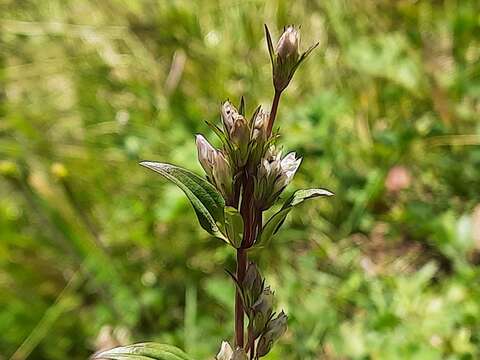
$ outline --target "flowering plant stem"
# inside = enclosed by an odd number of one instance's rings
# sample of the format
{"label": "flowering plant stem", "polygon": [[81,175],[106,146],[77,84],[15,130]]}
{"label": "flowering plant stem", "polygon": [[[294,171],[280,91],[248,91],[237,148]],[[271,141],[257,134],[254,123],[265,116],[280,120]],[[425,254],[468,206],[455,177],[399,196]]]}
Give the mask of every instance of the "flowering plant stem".
{"label": "flowering plant stem", "polygon": [[[250,119],[246,118],[244,97],[240,102],[239,110],[227,100],[223,103],[221,109],[222,128],[207,122],[223,144],[221,148],[214,148],[203,135],[196,135],[198,158],[206,176],[202,177],[186,169],[167,163],[144,161],[142,165],[158,173],[179,187],[191,202],[202,228],[234,248],[236,252],[236,269],[235,274],[227,270],[235,284],[235,345],[233,349],[228,342],[223,342],[215,360],[256,360],[267,355],[276,341],[287,331],[287,314],[274,311],[274,291],[265,282],[254,262],[248,260],[248,249],[265,246],[280,228],[291,209],[308,199],[333,194],[323,189],[309,189],[297,190],[284,202],[283,206],[264,223],[262,214],[280,200],[280,196],[299,168],[301,160],[293,151],[284,156],[276,144],[278,134],[272,132],[282,93],[288,85],[296,69],[316,45],[302,54],[299,51],[299,32],[294,26],[287,26],[274,49],[268,27],[265,27],[268,48],[272,65],[274,92],[270,114],[258,106]],[[98,354],[95,359],[121,360],[134,353],[136,359],[191,359],[177,348],[162,344],[144,343],[114,349]],[[248,327],[245,333],[245,317],[248,317]]]}
{"label": "flowering plant stem", "polygon": [[[248,261],[247,249],[250,247],[254,240],[254,235],[257,224],[255,220],[256,211],[254,211],[253,196],[253,178],[248,174],[248,170],[246,167],[242,178],[243,180],[241,185],[243,190],[240,212],[244,222],[244,229],[242,245],[237,251],[237,264],[236,275],[238,282],[243,283]],[[236,347],[244,347],[244,311],[242,299],[239,288],[236,289],[235,306],[235,331]]]}
{"label": "flowering plant stem", "polygon": [[[253,199],[253,179],[246,167],[242,179],[242,196],[241,213],[244,223],[244,233],[242,245],[237,251],[237,261],[236,274],[237,280],[241,283],[243,282],[248,262],[248,256],[247,249],[251,247],[255,241],[257,229],[262,226],[262,211],[256,209]],[[240,291],[237,287],[235,299],[235,343],[237,347],[244,347],[244,310]],[[276,116],[282,91],[275,90],[267,130],[268,137],[270,136]],[[249,347],[254,347],[254,343],[251,339],[253,330],[249,327],[247,341]],[[252,349],[251,354],[255,351]]]}
{"label": "flowering plant stem", "polygon": [[[235,303],[235,343],[237,347],[244,347],[244,312],[241,295],[239,290],[237,288],[236,292]],[[246,249],[240,248],[237,251],[237,264],[236,275],[240,282],[244,280],[247,263],[247,253]]]}

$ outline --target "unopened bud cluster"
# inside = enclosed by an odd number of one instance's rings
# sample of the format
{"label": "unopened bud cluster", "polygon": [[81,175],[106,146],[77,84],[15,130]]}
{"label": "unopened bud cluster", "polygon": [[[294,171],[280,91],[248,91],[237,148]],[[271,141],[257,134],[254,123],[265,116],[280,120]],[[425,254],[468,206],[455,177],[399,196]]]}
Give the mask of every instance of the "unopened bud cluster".
{"label": "unopened bud cluster", "polygon": [[254,180],[254,195],[255,206],[260,210],[266,210],[272,205],[292,179],[300,164],[301,160],[293,152],[282,158],[282,152],[275,147],[275,137],[267,134],[267,126],[269,119],[269,112],[259,107],[249,119],[239,112],[235,106],[226,100],[221,107],[221,116],[223,129],[211,124],[220,138],[223,146],[217,150],[201,135],[197,135],[196,140],[199,161],[206,173],[207,177],[223,196],[227,204],[234,207],[238,207],[235,185],[241,175],[245,173]]}
{"label": "unopened bud cluster", "polygon": [[274,293],[269,286],[265,286],[265,281],[260,274],[256,265],[252,261],[248,265],[244,279],[240,282],[233,274],[232,276],[241,294],[244,309],[247,315],[249,322],[248,327],[250,330],[250,337],[248,340],[247,348],[256,343],[256,353],[258,357],[263,357],[269,352],[274,344],[287,330],[287,316],[282,310],[278,315],[273,311],[274,301]]}
{"label": "unopened bud cluster", "polygon": [[[209,124],[220,138],[222,145],[221,149],[216,149],[201,135],[197,135],[198,158],[208,178],[220,192],[229,206],[238,206],[239,187],[246,185],[240,178],[244,174],[254,180],[254,196],[255,206],[261,211],[269,208],[275,201],[292,179],[300,164],[301,160],[295,153],[290,153],[284,157],[279,149],[275,145],[276,136],[272,136],[271,129],[274,120],[266,110],[259,107],[248,120],[244,113],[245,109],[243,98],[239,110],[227,100],[221,106],[221,116],[222,124],[221,128],[214,124]],[[316,46],[312,46],[305,53],[300,53],[299,49],[300,37],[299,30],[293,26],[286,26],[274,49],[269,31],[266,27],[267,43],[272,63],[273,79],[275,91],[280,93],[287,87],[297,68]]]}

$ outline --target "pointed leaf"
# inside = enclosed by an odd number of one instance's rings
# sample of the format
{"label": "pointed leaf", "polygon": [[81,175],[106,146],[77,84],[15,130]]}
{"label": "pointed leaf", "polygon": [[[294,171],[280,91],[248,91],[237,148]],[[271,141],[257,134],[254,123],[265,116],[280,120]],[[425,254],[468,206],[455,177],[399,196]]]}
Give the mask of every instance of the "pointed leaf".
{"label": "pointed leaf", "polygon": [[119,347],[98,353],[93,356],[92,359],[113,360],[189,360],[193,360],[188,355],[181,350],[173,346],[164,344],[152,343],[140,343],[137,344]]}
{"label": "pointed leaf", "polygon": [[225,269],[226,273],[231,277],[234,282],[235,286],[239,293],[240,294],[243,306],[245,307],[246,302],[245,299],[245,295],[243,291],[242,287],[237,278],[232,272],[227,269]]}
{"label": "pointed leaf", "polygon": [[266,24],[264,24],[266,37],[267,40],[267,44],[272,66],[274,65],[274,61],[275,53],[271,37],[269,30]]}
{"label": "pointed leaf", "polygon": [[244,116],[245,116],[245,102],[243,94],[240,101],[239,109],[238,113]]}
{"label": "pointed leaf", "polygon": [[263,227],[257,238],[255,246],[265,246],[268,242],[279,229],[284,222],[287,216],[292,209],[296,206],[300,204],[304,201],[313,198],[323,196],[333,196],[334,194],[327,190],[323,189],[307,189],[296,191],[284,204],[280,210],[275,214],[270,217],[270,218]]}
{"label": "pointed leaf", "polygon": [[289,208],[282,209],[278,212],[270,217],[270,218],[263,227],[261,231],[258,235],[257,240],[254,246],[256,247],[261,246],[265,246],[268,242],[278,230],[281,226],[285,220],[289,212],[291,211],[292,207],[287,207]]}
{"label": "pointed leaf", "polygon": [[323,189],[302,189],[304,190],[299,190],[294,193],[285,203],[282,208],[283,209],[295,206],[308,199],[323,196],[333,196],[334,194],[327,190]]}
{"label": "pointed leaf", "polygon": [[224,225],[224,211],[225,203],[223,198],[213,185],[203,178],[187,170],[170,164],[145,161],[140,164],[160,174],[175,184],[184,192],[191,203],[195,211],[201,226],[211,234],[227,242],[226,236],[221,231]]}
{"label": "pointed leaf", "polygon": [[300,59],[299,62],[303,62],[310,54],[319,44],[319,42],[318,42],[311,46],[302,54]]}
{"label": "pointed leaf", "polygon": [[302,54],[297,62],[292,69],[290,73],[290,77],[293,77],[293,75],[297,69],[305,60],[310,54],[319,44],[319,42],[316,43],[309,48]]}

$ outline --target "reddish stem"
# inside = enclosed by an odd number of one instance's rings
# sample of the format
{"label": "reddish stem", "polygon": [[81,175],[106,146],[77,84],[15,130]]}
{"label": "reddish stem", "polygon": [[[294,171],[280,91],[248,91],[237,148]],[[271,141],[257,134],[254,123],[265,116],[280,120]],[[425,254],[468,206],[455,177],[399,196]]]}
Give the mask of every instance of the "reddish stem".
{"label": "reddish stem", "polygon": [[274,97],[272,103],[272,107],[270,113],[269,122],[267,128],[267,132],[268,138],[271,134],[274,122],[276,117],[280,99],[281,93],[281,91],[279,91],[275,90]]}
{"label": "reddish stem", "polygon": [[[255,208],[253,197],[253,190],[254,186],[253,181],[253,177],[248,173],[248,169],[244,169],[244,173],[242,179],[242,200],[240,208],[240,212],[242,216],[244,224],[244,229],[242,245],[240,249],[237,249],[237,271],[236,275],[237,279],[240,284],[243,282],[246,270],[248,258],[247,251],[253,245],[255,238],[258,225],[258,214]],[[235,302],[235,331],[236,347],[244,347],[244,311],[241,296],[237,288]]]}
{"label": "reddish stem", "polygon": [[[242,300],[239,290],[236,290],[235,305],[235,346],[243,348],[244,344],[244,311],[243,307]],[[239,283],[242,283],[245,275],[247,263],[247,256],[246,249],[240,248],[237,251],[237,263],[236,276]]]}
{"label": "reddish stem", "polygon": [[248,337],[247,350],[251,351],[250,352],[250,360],[252,360],[254,359],[255,351],[255,340],[253,337],[253,327],[252,323],[250,323],[248,329]]}

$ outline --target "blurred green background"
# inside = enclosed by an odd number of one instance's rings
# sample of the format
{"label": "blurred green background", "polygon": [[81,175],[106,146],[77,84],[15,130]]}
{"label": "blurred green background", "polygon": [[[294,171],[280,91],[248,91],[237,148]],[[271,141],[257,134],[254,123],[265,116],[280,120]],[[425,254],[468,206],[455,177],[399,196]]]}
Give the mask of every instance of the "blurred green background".
{"label": "blurred green background", "polygon": [[305,158],[290,189],[319,186],[336,192],[335,198],[308,202],[295,212],[269,249],[252,255],[277,293],[278,306],[289,314],[289,331],[267,359],[480,359],[480,60],[480,2],[474,0],[416,1],[362,0],[268,1],[0,0],[0,359],[85,359],[98,348],[146,340],[168,342],[181,347],[198,359],[212,359],[222,339],[232,339],[233,286],[223,269],[234,269],[233,252],[201,230],[182,192],[136,164],[144,159],[172,162],[199,172],[193,134],[201,132],[214,139],[204,120],[219,121],[219,102],[245,95],[249,114],[257,104],[268,105],[272,95],[271,72],[262,25],[267,22],[276,40],[284,24],[301,24],[303,48],[318,40],[320,45],[295,76],[280,105],[281,144]]}

